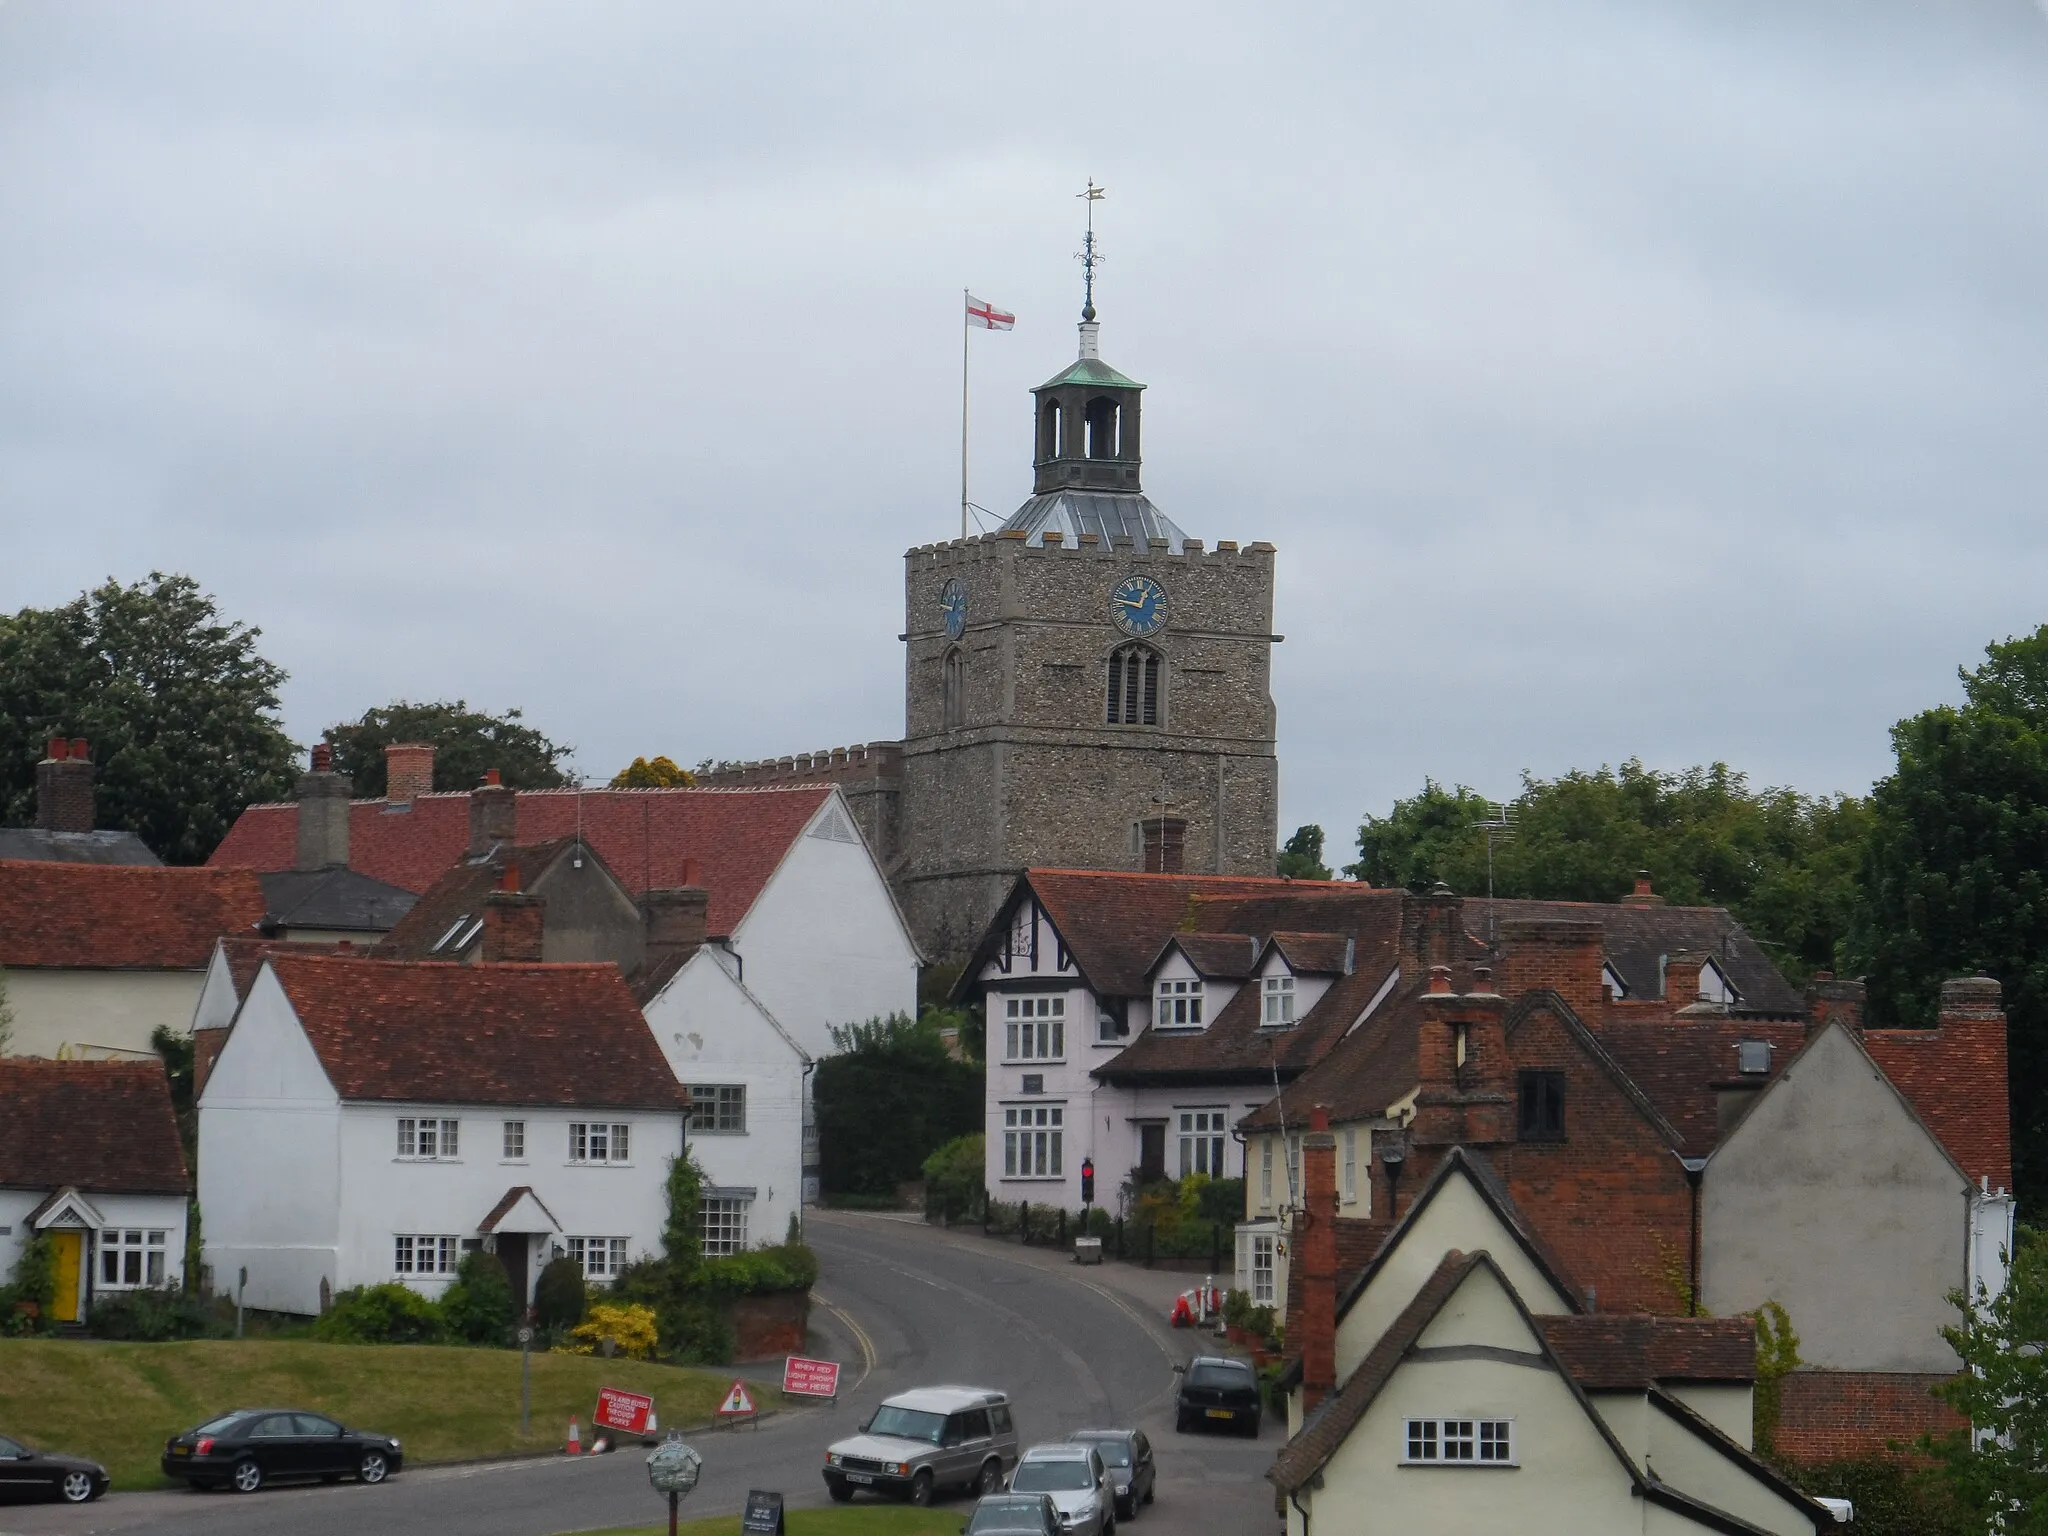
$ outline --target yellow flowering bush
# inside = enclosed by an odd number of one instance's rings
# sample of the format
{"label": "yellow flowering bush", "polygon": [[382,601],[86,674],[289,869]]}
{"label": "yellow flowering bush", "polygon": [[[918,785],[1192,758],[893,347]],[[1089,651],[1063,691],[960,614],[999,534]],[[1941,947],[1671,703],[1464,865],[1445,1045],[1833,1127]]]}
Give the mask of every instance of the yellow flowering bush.
{"label": "yellow flowering bush", "polygon": [[628,1358],[646,1360],[654,1358],[658,1337],[655,1311],[644,1305],[599,1303],[591,1306],[585,1320],[570,1331],[569,1342],[561,1346],[561,1352],[588,1355],[600,1354],[602,1341],[608,1338],[614,1341],[615,1353]]}

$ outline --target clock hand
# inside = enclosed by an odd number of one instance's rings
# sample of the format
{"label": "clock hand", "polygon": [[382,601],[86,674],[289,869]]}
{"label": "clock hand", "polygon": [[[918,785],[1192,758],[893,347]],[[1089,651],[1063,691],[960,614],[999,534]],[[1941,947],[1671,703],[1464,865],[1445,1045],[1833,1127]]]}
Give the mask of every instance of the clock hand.
{"label": "clock hand", "polygon": [[1147,607],[1150,599],[1128,599],[1114,596],[1113,601],[1120,605],[1141,608]]}

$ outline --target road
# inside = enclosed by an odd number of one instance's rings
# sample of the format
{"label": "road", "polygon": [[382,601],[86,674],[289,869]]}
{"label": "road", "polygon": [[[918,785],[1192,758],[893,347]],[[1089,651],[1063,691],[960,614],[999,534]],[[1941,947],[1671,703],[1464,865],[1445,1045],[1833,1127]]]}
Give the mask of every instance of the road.
{"label": "road", "polygon": [[[814,1320],[819,1346],[848,1364],[840,1407],[795,1410],[752,1429],[690,1437],[706,1458],[703,1481],[685,1505],[687,1519],[738,1512],[750,1487],[780,1489],[793,1507],[826,1503],[819,1469],[825,1444],[852,1431],[884,1396],[914,1385],[948,1382],[1002,1387],[1011,1393],[1023,1442],[1055,1439],[1080,1426],[1139,1424],[1156,1444],[1160,1473],[1157,1501],[1133,1527],[1202,1536],[1269,1536],[1278,1527],[1264,1473],[1281,1436],[1270,1423],[1257,1443],[1228,1436],[1175,1434],[1172,1421],[1172,1364],[1194,1353],[1195,1338],[1166,1328],[1160,1299],[1188,1280],[1113,1267],[1083,1269],[1042,1250],[1025,1250],[886,1217],[814,1212],[806,1225],[821,1266]],[[353,1536],[372,1527],[382,1536],[540,1536],[657,1521],[664,1508],[648,1488],[642,1455],[630,1451],[605,1457],[411,1469],[381,1487],[286,1487],[247,1496],[184,1492],[114,1494],[89,1507],[0,1506],[0,1536],[101,1532],[244,1536],[288,1530],[295,1536]]]}

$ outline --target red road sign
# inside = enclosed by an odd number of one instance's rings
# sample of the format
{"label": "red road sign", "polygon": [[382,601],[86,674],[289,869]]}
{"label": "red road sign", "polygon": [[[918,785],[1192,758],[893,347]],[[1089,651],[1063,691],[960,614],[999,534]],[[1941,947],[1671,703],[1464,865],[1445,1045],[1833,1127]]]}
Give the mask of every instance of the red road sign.
{"label": "red road sign", "polygon": [[719,1417],[748,1417],[755,1414],[756,1408],[743,1380],[734,1380],[724,1400],[716,1411]]}
{"label": "red road sign", "polygon": [[812,1359],[792,1355],[787,1358],[782,1388],[784,1393],[790,1395],[825,1397],[836,1397],[840,1368],[837,1362]]}
{"label": "red road sign", "polygon": [[593,1425],[634,1433],[645,1433],[654,1407],[651,1397],[602,1386],[599,1391],[596,1409],[593,1415]]}

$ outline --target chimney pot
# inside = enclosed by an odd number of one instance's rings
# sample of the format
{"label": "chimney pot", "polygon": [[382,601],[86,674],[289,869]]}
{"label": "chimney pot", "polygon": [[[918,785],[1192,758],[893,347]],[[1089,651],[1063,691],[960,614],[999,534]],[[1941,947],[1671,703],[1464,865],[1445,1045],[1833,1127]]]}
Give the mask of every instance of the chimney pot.
{"label": "chimney pot", "polygon": [[95,774],[86,740],[51,736],[46,743],[47,756],[36,765],[36,827],[57,832],[90,832],[95,826]]}
{"label": "chimney pot", "polygon": [[59,736],[48,737],[45,761],[63,761],[69,758],[69,739]]}
{"label": "chimney pot", "polygon": [[1431,966],[1427,992],[1433,996],[1451,995],[1450,968],[1447,964]]}
{"label": "chimney pot", "polygon": [[312,773],[323,773],[332,771],[332,745],[322,741],[312,746],[310,757],[310,766]]}
{"label": "chimney pot", "polygon": [[83,761],[91,761],[91,755],[88,739],[83,737],[71,738],[70,747],[70,754],[73,759]]}
{"label": "chimney pot", "polygon": [[500,785],[501,781],[500,771],[494,768],[486,771],[484,777],[484,785],[494,787]]}

